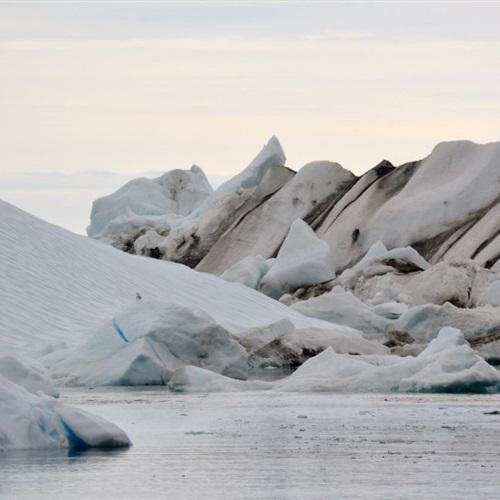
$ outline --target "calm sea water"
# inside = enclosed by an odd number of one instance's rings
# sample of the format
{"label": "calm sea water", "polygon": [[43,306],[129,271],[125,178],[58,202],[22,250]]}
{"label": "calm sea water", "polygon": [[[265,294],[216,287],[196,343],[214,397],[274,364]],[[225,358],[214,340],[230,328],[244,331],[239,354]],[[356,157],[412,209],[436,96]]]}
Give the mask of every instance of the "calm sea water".
{"label": "calm sea water", "polygon": [[64,390],[62,400],[111,420],[127,431],[135,445],[128,450],[73,453],[62,451],[17,452],[0,454],[0,497],[12,499],[158,499],[162,498],[217,499],[345,498],[352,499],[500,499],[500,415],[484,414],[500,408],[500,396],[426,395],[289,394],[261,392],[197,395],[172,394],[163,389],[136,389]]}

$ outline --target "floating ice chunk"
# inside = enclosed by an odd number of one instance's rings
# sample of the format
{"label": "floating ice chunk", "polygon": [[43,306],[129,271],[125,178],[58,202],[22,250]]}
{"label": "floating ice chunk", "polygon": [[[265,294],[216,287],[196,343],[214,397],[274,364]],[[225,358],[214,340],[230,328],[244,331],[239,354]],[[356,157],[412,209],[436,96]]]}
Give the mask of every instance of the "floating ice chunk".
{"label": "floating ice chunk", "polygon": [[283,319],[276,322],[260,327],[255,327],[241,333],[236,336],[238,340],[247,350],[251,354],[285,334],[291,332],[295,331],[295,327],[292,322],[287,319]]}
{"label": "floating ice chunk", "polygon": [[70,447],[77,448],[112,448],[130,446],[131,443],[128,437],[119,427],[104,419],[67,405],[61,405],[57,407],[57,413],[62,420],[66,431]]}
{"label": "floating ice chunk", "polygon": [[355,265],[351,268],[356,270],[361,269],[371,264],[378,259],[386,255],[388,251],[385,245],[379,240],[372,244],[367,252],[361,260]]}
{"label": "floating ice chunk", "polygon": [[458,308],[449,303],[440,306],[432,304],[425,304],[411,308],[405,313],[395,322],[394,329],[408,332],[418,342],[427,342],[433,339],[443,326],[451,326],[465,332],[467,339],[471,340],[492,335],[500,330],[500,313],[497,308],[486,307],[470,309],[466,309]]}
{"label": "floating ice chunk", "polygon": [[279,338],[284,347],[299,353],[310,352],[319,352],[324,350],[329,347],[333,348],[337,354],[369,355],[380,355],[389,354],[389,350],[384,346],[377,342],[370,341],[364,338],[359,332],[354,330],[348,331],[341,331],[335,328],[329,329],[312,328],[308,329],[298,329],[288,332]]}
{"label": "floating ice chunk", "polygon": [[296,219],[292,224],[288,233],[278,253],[276,261],[272,267],[264,277],[262,281],[261,290],[268,295],[278,298],[285,293],[304,287],[315,285],[332,279],[336,276],[331,265],[332,259],[329,246],[317,237],[312,229],[302,219]]}
{"label": "floating ice chunk", "polygon": [[369,249],[363,258],[355,265],[350,269],[355,270],[363,269],[377,262],[382,262],[391,260],[391,259],[403,261],[410,263],[422,270],[430,268],[430,265],[416,250],[409,246],[402,248],[394,248],[389,251],[379,239]]}
{"label": "floating ice chunk", "polygon": [[313,317],[341,325],[345,325],[358,330],[362,331],[365,335],[379,337],[389,329],[394,329],[394,322],[379,315],[372,311],[370,307],[354,296],[351,292],[343,290],[341,287],[335,287],[332,291],[316,297],[303,301],[294,303],[291,308],[307,316]]}
{"label": "floating ice chunk", "polygon": [[363,338],[360,333],[354,330],[348,331],[340,331],[334,328],[330,329],[321,329],[313,328],[292,330],[281,335],[272,341],[251,352],[250,365],[256,367],[294,367],[302,365],[306,360],[330,347],[340,354],[367,355],[389,355],[389,349],[377,342],[372,342]]}
{"label": "floating ice chunk", "polygon": [[454,263],[440,262],[421,272],[402,273],[392,268],[388,269],[383,275],[375,275],[372,271],[377,264],[372,265],[357,273],[350,270],[345,271],[338,281],[345,287],[352,290],[357,297],[366,303],[377,304],[394,301],[403,302],[410,306],[429,303],[439,305],[449,302],[463,308],[473,307],[484,302],[485,291],[491,278],[490,272],[469,261],[470,262]]}
{"label": "floating ice chunk", "polygon": [[402,248],[394,248],[388,251],[386,255],[383,258],[383,260],[388,260],[392,259],[404,261],[413,264],[418,268],[425,270],[430,268],[431,266],[417,251],[410,246]]}
{"label": "floating ice chunk", "polygon": [[75,349],[65,360],[54,365],[50,371],[51,376],[63,383],[74,385],[140,385],[165,384],[176,369],[186,364],[195,365],[238,378],[246,378],[248,369],[247,354],[243,347],[222,327],[207,314],[202,311],[172,303],[165,303],[143,300],[108,321],[84,346]]}
{"label": "floating ice chunk", "polygon": [[98,334],[83,346],[74,350],[60,362],[54,364],[49,370],[50,376],[60,384],[71,386],[86,385],[90,386],[107,385],[164,385],[173,372],[181,363],[166,349],[156,345],[148,338],[141,338],[135,339],[131,342],[126,342],[120,339],[117,334],[103,328]]}
{"label": "floating ice chunk", "polygon": [[379,304],[373,307],[372,309],[374,313],[386,319],[392,320],[396,320],[403,314],[408,311],[408,307],[406,304],[398,302],[387,302],[385,303]]}
{"label": "floating ice chunk", "polygon": [[[43,389],[50,386],[49,382],[42,383],[39,377],[34,378],[29,369],[16,360],[15,365],[11,359],[1,358],[0,364],[2,368],[0,376],[0,451],[19,449],[72,447],[77,448],[104,447],[122,447],[131,445],[129,438],[123,431],[113,424],[103,419],[78,409],[67,406],[44,393]],[[14,380],[18,374],[21,385]],[[9,379],[2,374],[7,372]]]}
{"label": "floating ice chunk", "polygon": [[442,327],[436,338],[435,337],[420,354],[420,356],[426,356],[433,355],[442,351],[445,349],[462,345],[469,345],[465,339],[463,333],[459,329],[451,327]]}
{"label": "floating ice chunk", "polygon": [[257,256],[247,256],[226,270],[220,277],[229,282],[237,282],[253,289],[258,289],[263,278],[271,267],[270,262],[259,255]]}
{"label": "floating ice chunk", "polygon": [[441,262],[422,272],[411,276],[411,278],[403,288],[403,292],[412,299],[413,303],[432,303],[440,305],[448,302],[465,307],[470,306],[470,297],[475,277],[479,274],[473,265],[467,263],[451,264],[445,262]]}
{"label": "floating ice chunk", "polygon": [[434,345],[416,357],[399,358],[395,356],[378,356],[375,363],[367,357],[339,355],[331,347],[307,361],[290,376],[274,384],[276,390],[292,391],[383,392],[391,391],[408,392],[491,392],[500,390],[500,372],[488,364],[469,347],[460,331],[445,329]]}
{"label": "floating ice chunk", "polygon": [[400,381],[399,386],[399,391],[436,392],[480,392],[500,392],[500,372],[491,366],[472,350],[459,330],[452,328],[443,328],[439,334],[417,358],[417,361],[428,360],[420,370],[416,371]]}
{"label": "floating ice chunk", "polygon": [[246,381],[236,380],[205,369],[193,366],[185,366],[178,369],[173,375],[168,384],[169,388],[174,391],[191,392],[228,392],[250,390],[268,390],[272,388],[273,384],[265,381]]}
{"label": "floating ice chunk", "polygon": [[[275,384],[275,389],[279,390],[297,392],[304,392],[343,391],[355,390],[356,384],[352,382],[357,376],[376,371],[376,367],[357,359],[357,356],[345,356],[337,354],[330,346],[321,353],[307,361],[302,365],[291,375]],[[346,383],[350,381],[349,387]]]}
{"label": "floating ice chunk", "polygon": [[55,409],[56,400],[34,394],[0,375],[0,451],[15,449],[44,448],[69,446],[67,436],[62,422]]}

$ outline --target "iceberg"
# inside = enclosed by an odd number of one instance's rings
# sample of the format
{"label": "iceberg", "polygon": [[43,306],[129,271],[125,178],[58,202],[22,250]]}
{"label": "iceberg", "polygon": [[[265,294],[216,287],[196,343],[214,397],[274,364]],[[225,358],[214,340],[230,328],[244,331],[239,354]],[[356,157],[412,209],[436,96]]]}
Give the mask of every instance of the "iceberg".
{"label": "iceberg", "polygon": [[473,351],[459,330],[445,326],[436,337],[417,357],[402,357],[381,354],[363,355],[338,354],[331,346],[305,362],[291,375],[275,382],[237,381],[199,368],[187,366],[180,369],[172,378],[170,384],[172,390],[192,392],[209,392],[255,390],[268,390],[290,392],[416,392],[491,393],[500,391],[500,371],[491,366],[481,357]]}
{"label": "iceberg", "polygon": [[328,348],[333,348],[336,353],[340,354],[363,355],[389,355],[389,349],[377,342],[373,342],[366,339],[357,331],[345,332],[340,332],[334,329],[324,329],[312,328],[310,329],[290,329],[266,343],[262,342],[259,347],[257,342],[253,342],[253,349],[249,351],[251,355],[249,362],[252,367],[265,368],[271,367],[276,368],[295,368],[301,365],[307,360]]}
{"label": "iceberg", "polygon": [[134,240],[148,229],[153,230],[158,234],[166,234],[170,229],[181,217],[189,214],[203,202],[213,191],[205,175],[199,166],[193,165],[190,170],[172,170],[155,179],[139,178],[130,181],[114,193],[94,201],[91,214],[91,222],[87,230],[89,236],[102,240],[122,249],[129,249],[133,244]]}
{"label": "iceberg", "polygon": [[210,316],[202,311],[172,303],[165,303],[141,300],[109,321],[92,337],[83,345],[73,350],[62,360],[51,367],[48,374],[59,383],[66,385],[165,385],[177,369],[185,365],[197,366],[238,379],[246,379],[248,371],[248,355],[244,348],[221,326],[214,321]]}
{"label": "iceberg", "polygon": [[273,389],[282,391],[357,392],[386,392],[390,391],[405,392],[497,392],[500,388],[500,372],[491,366],[472,350],[460,331],[453,328],[443,328],[436,337],[421,354],[415,357],[399,358],[395,356],[380,357],[375,364],[368,359],[358,356],[348,356],[337,354],[331,347],[307,361],[290,376],[276,383]]}
{"label": "iceberg", "polygon": [[[497,222],[500,212],[498,183],[494,182],[500,153],[500,143],[476,144],[467,140],[439,143],[426,158],[395,167],[385,160],[358,178],[335,162],[317,161],[306,164],[296,173],[284,166],[286,159],[278,139],[273,136],[248,167],[213,192],[199,167],[165,174],[165,180],[136,179],[111,195],[95,201],[88,234],[126,250],[182,263],[218,275],[246,257],[260,255],[266,259],[277,254],[293,221],[299,218],[307,222],[319,237],[329,245],[338,272],[360,263],[363,267],[373,258],[382,257],[386,249],[390,254],[381,259],[425,270],[430,263],[472,260],[488,269],[500,270],[500,240]],[[178,189],[176,182],[179,176],[186,179]],[[135,241],[149,231],[149,235],[136,245]],[[368,252],[367,259],[360,260]]]}

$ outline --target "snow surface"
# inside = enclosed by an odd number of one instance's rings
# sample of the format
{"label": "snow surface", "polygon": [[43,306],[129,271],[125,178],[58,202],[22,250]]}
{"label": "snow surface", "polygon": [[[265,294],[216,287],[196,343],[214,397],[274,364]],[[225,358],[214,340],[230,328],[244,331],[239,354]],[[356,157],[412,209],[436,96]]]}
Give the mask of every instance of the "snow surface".
{"label": "snow surface", "polygon": [[146,300],[168,302],[203,310],[225,329],[232,333],[268,324],[286,317],[298,327],[324,326],[323,322],[307,318],[279,303],[241,285],[229,283],[209,274],[196,272],[182,265],[127,254],[95,240],[76,235],[40,220],[0,200],[0,301],[3,305],[0,321],[0,336],[3,351],[32,352],[61,341],[72,347],[82,343],[122,310],[134,304],[138,292]]}
{"label": "snow surface", "polygon": [[286,237],[278,253],[276,260],[269,271],[262,277],[261,286],[262,292],[272,297],[279,298],[285,293],[293,291],[299,288],[315,285],[333,279],[335,275],[329,246],[317,237],[312,229],[302,219],[296,219],[292,224]]}
{"label": "snow surface", "polygon": [[75,448],[108,447],[122,447],[131,445],[129,438],[122,430],[110,422],[81,410],[62,404],[49,395],[55,393],[48,381],[42,381],[40,376],[11,358],[2,357],[0,361],[0,452],[8,450],[21,449],[70,447]]}

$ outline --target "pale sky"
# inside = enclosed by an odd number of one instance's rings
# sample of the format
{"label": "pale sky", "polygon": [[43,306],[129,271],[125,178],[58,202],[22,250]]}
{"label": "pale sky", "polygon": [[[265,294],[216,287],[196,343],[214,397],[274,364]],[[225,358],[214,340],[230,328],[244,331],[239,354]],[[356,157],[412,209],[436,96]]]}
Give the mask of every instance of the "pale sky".
{"label": "pale sky", "polygon": [[83,233],[94,198],[111,192],[131,178],[199,164],[216,183],[244,168],[272,134],[280,139],[291,167],[296,169],[311,160],[332,160],[359,174],[386,158],[397,164],[426,156],[438,141],[467,138],[481,143],[500,139],[500,2],[214,2],[120,1],[0,2],[0,197],[50,221]]}

